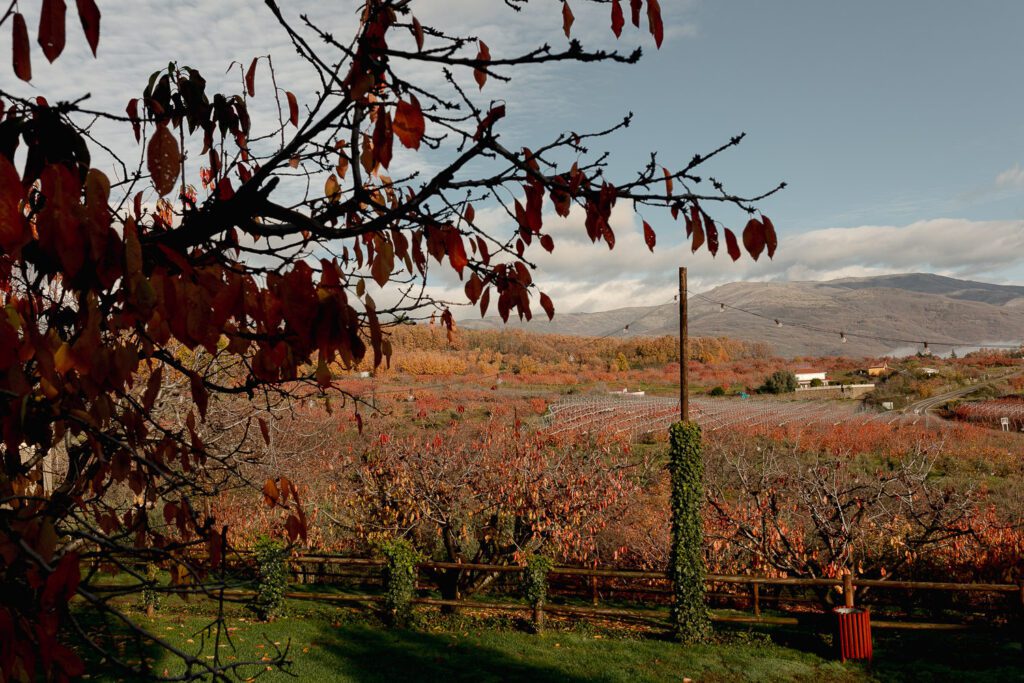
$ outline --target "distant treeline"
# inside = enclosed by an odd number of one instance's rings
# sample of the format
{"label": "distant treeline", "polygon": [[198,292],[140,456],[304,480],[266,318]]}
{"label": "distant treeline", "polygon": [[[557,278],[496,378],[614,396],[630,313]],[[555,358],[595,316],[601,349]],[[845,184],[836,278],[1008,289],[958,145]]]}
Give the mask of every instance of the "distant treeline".
{"label": "distant treeline", "polygon": [[[393,350],[392,369],[416,374],[443,375],[471,372],[518,372],[569,371],[583,367],[592,369],[619,370],[653,367],[679,361],[679,340],[675,337],[596,338],[561,335],[535,334],[518,330],[457,330],[450,337],[440,325],[399,325],[389,330]],[[726,338],[701,338],[690,339],[689,358],[700,362],[713,363],[772,357],[770,345],[760,342],[747,342]]]}

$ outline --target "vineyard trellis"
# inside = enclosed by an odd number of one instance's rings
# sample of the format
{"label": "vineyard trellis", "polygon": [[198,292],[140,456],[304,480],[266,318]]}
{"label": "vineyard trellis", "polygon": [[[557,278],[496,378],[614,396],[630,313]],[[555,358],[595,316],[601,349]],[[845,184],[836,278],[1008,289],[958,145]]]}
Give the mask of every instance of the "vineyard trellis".
{"label": "vineyard trellis", "polygon": [[954,412],[959,418],[974,422],[978,422],[998,427],[1002,418],[1007,418],[1007,428],[1011,431],[1024,431],[1024,401],[1018,400],[995,400],[989,401],[963,403],[955,408]]}
{"label": "vineyard trellis", "polygon": [[[849,402],[758,398],[747,399],[695,397],[690,400],[691,417],[706,431],[714,431],[731,426],[766,427],[792,425],[836,425],[844,423],[873,421],[884,415],[889,422],[904,418],[901,414],[871,412]],[[675,398],[609,394],[569,397],[550,405],[547,414],[550,433],[601,431],[606,434],[627,434],[634,437],[667,429],[679,416],[679,400]]]}

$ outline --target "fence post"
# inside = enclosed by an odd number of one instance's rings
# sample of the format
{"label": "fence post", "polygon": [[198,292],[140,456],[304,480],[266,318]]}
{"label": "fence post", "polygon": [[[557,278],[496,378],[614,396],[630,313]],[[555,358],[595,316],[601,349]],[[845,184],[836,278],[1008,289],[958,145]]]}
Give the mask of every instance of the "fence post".
{"label": "fence post", "polygon": [[761,615],[759,589],[759,585],[756,581],[752,584],[753,592],[753,609],[755,617],[760,617]]}
{"label": "fence post", "polygon": [[590,582],[592,605],[596,607],[599,603],[598,594],[598,581],[596,576],[592,576]]}
{"label": "fence post", "polygon": [[843,592],[845,608],[854,608],[854,597],[853,576],[851,571],[848,571],[843,574]]}

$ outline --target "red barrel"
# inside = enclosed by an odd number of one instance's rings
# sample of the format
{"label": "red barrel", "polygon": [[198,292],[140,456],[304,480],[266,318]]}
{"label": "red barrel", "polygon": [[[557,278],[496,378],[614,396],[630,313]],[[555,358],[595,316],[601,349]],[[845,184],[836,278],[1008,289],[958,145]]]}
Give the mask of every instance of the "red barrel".
{"label": "red barrel", "polygon": [[873,655],[869,611],[862,608],[841,607],[833,610],[838,619],[838,630],[840,657],[842,661],[851,660],[866,660],[870,662]]}

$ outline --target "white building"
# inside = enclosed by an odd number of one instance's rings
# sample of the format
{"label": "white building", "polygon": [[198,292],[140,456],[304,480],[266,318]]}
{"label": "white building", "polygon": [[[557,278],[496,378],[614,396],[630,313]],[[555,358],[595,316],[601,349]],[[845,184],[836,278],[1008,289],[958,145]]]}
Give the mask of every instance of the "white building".
{"label": "white building", "polygon": [[799,387],[804,388],[810,387],[813,380],[820,380],[822,384],[827,386],[829,383],[826,372],[813,369],[799,369],[794,371]]}

